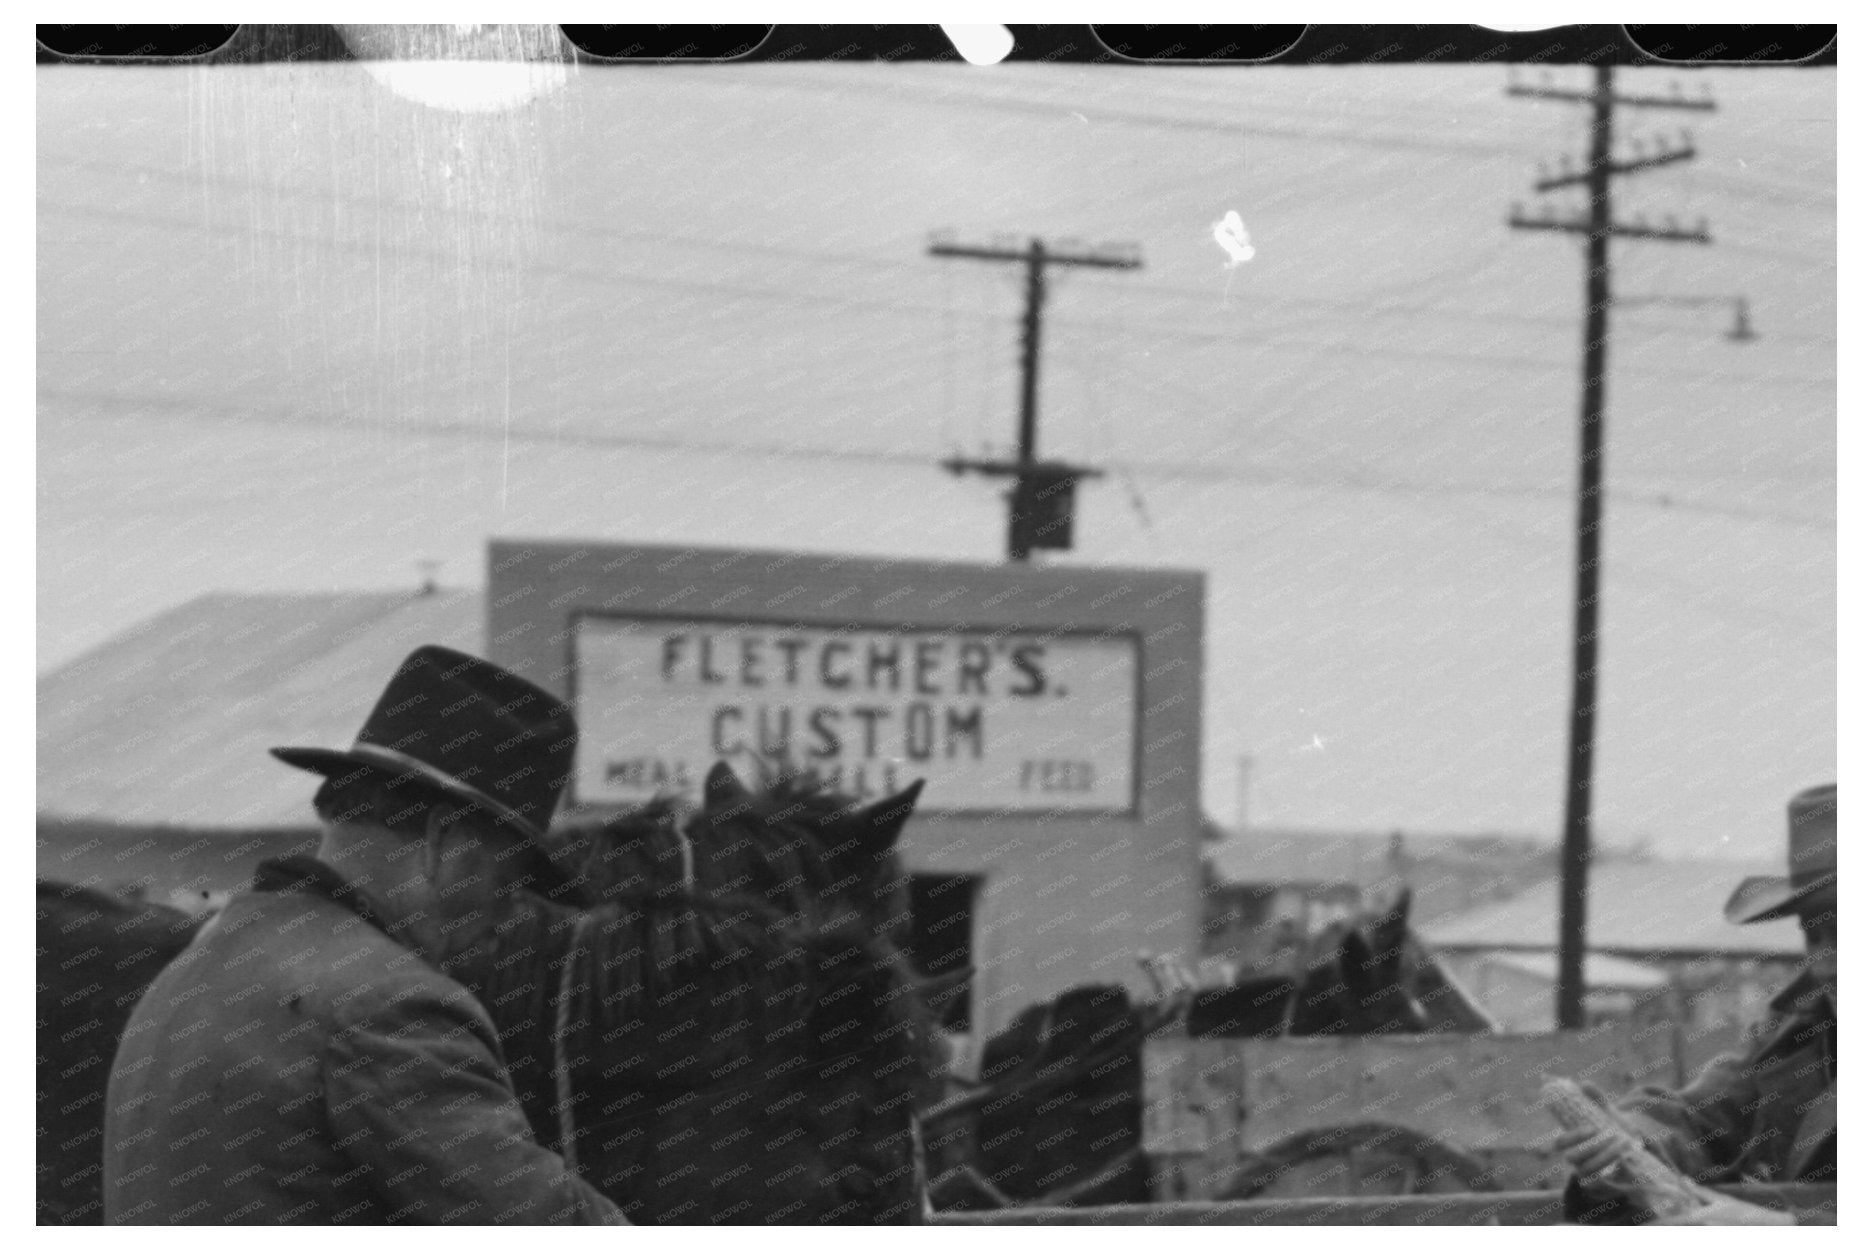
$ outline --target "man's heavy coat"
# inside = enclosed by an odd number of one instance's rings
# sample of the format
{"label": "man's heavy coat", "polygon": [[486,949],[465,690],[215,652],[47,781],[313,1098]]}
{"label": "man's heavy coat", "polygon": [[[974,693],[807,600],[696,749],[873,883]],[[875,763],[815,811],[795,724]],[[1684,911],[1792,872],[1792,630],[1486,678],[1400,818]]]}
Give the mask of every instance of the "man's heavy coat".
{"label": "man's heavy coat", "polygon": [[1684,1089],[1673,1091],[1651,1088],[1635,1091],[1617,1104],[1623,1111],[1645,1117],[1665,1129],[1663,1151],[1679,1169],[1701,1181],[1834,1182],[1835,1163],[1833,1104],[1835,1081],[1835,1015],[1806,974],[1784,989],[1770,1005],[1775,1014],[1763,1040],[1751,1049],[1714,1060]]}
{"label": "man's heavy coat", "polygon": [[490,1017],[469,991],[385,933],[362,895],[348,894],[334,876],[314,874],[236,897],[185,953],[160,974],[133,1014],[112,1070],[105,1144],[106,1222],[148,1224],[618,1223],[617,1207],[568,1172],[562,1158],[537,1143],[514,1096]]}
{"label": "man's heavy coat", "polygon": [[[1702,1183],[1765,1182],[1836,1182],[1835,1087],[1835,1013],[1813,980],[1804,973],[1773,999],[1771,1023],[1756,1046],[1714,1060],[1684,1089],[1640,1088],[1614,1104],[1654,1141],[1658,1151],[1683,1173]],[[1621,1198],[1605,1198],[1570,1179],[1566,1200],[1570,1213],[1584,1222],[1626,1223],[1644,1217]]]}

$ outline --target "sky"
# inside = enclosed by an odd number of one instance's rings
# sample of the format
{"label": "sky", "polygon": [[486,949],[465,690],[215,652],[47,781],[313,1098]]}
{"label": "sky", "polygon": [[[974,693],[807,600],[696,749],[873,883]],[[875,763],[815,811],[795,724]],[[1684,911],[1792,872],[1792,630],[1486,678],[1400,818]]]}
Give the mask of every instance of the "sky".
{"label": "sky", "polygon": [[[414,588],[426,557],[447,585],[481,585],[490,537],[668,542],[983,561],[1000,559],[1005,520],[996,486],[939,469],[947,455],[1005,454],[1014,436],[1021,278],[1017,268],[927,255],[933,230],[967,241],[1135,244],[1141,271],[1055,271],[1042,338],[1040,449],[1107,470],[1082,489],[1076,550],[1048,563],[1197,569],[1208,577],[1203,801],[1219,822],[1237,824],[1245,759],[1250,827],[1559,834],[1568,710],[1582,259],[1576,237],[1507,227],[1510,205],[1577,211],[1578,192],[1533,193],[1543,163],[1585,151],[1581,107],[1508,96],[1509,67],[1160,68],[834,64],[575,70],[528,104],[477,114],[412,101],[356,64],[170,69],[38,69],[38,669],[44,673],[152,614],[207,592]],[[1694,139],[1698,158],[1619,180],[1620,215],[1709,221],[1713,246],[1616,241],[1608,398],[1596,836],[1680,856],[1779,857],[1787,797],[1836,773],[1834,70],[1620,71],[1623,91],[1712,95],[1716,111],[1624,110],[1619,140]],[[1235,211],[1254,256],[1233,266],[1213,230]],[[1728,339],[1740,295],[1761,338]],[[1554,86],[1585,86],[1587,70],[1556,67]]]}

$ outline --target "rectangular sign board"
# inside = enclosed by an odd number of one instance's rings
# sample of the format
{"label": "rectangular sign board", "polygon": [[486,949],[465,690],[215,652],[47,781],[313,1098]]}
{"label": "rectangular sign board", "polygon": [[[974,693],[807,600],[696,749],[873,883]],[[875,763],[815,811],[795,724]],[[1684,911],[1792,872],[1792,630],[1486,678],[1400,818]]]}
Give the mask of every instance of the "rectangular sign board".
{"label": "rectangular sign board", "polygon": [[715,760],[781,759],[859,797],[882,797],[921,777],[927,782],[919,810],[1135,812],[1139,701],[1139,639],[1132,633],[806,626],[734,620],[580,613],[572,621],[573,701],[581,732],[575,763],[574,802],[586,805],[636,804],[669,792],[698,797],[702,778]]}

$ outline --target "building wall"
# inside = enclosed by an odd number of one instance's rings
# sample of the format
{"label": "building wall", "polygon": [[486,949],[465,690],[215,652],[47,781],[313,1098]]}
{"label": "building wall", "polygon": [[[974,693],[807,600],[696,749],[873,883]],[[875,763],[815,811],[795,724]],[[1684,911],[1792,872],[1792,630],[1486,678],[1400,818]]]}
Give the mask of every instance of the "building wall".
{"label": "building wall", "polygon": [[[912,871],[979,874],[983,879],[975,920],[974,1016],[978,1038],[1000,1027],[1024,1006],[1087,982],[1116,982],[1141,993],[1148,989],[1135,957],[1142,948],[1194,960],[1198,954],[1203,578],[1194,573],[848,559],[773,552],[501,541],[490,545],[488,656],[569,699],[578,680],[574,662],[575,614],[601,612],[623,619],[747,620],[766,626],[1000,631],[1019,638],[1068,631],[1129,635],[1137,640],[1134,809],[1122,812],[961,810],[933,785],[899,847]],[[1062,722],[1051,731],[1066,751],[1095,726]]]}

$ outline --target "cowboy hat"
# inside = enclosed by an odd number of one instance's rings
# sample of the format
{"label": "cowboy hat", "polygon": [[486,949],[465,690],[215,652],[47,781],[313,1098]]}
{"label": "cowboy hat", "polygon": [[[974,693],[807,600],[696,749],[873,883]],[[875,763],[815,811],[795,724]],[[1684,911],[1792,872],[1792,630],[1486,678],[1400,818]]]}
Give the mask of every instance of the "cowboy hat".
{"label": "cowboy hat", "polygon": [[1800,914],[1812,898],[1836,882],[1836,784],[1831,783],[1799,792],[1789,803],[1789,872],[1787,877],[1756,876],[1743,880],[1725,906],[1725,917],[1733,923],[1744,924]]}
{"label": "cowboy hat", "polygon": [[401,663],[347,751],[315,747],[274,747],[270,753],[287,764],[337,780],[358,779],[370,773],[417,784],[472,803],[539,850],[551,867],[555,850],[544,832],[570,775],[578,731],[570,708],[555,696],[495,664],[433,644],[419,648]]}

